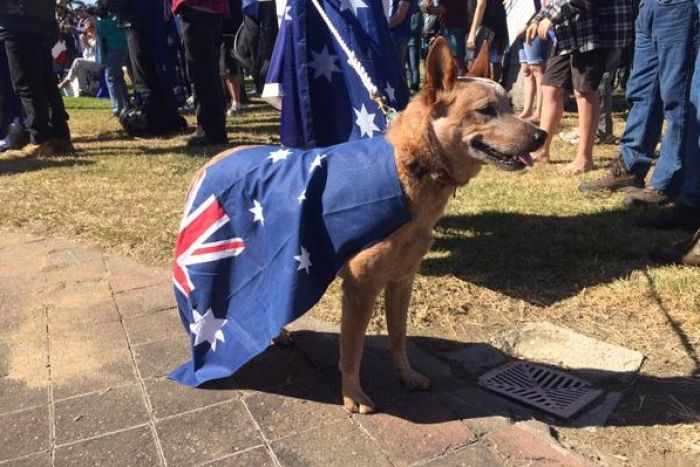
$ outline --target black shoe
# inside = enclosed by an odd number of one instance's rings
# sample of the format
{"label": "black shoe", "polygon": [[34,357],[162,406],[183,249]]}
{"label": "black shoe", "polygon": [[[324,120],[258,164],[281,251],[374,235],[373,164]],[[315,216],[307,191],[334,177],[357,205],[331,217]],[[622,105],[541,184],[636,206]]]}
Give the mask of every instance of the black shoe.
{"label": "black shoe", "polygon": [[610,167],[609,172],[602,179],[581,183],[578,188],[582,192],[618,191],[633,188],[644,188],[644,180],[640,177],[629,172],[621,156],[614,161]]}
{"label": "black shoe", "polygon": [[200,135],[194,135],[187,139],[186,146],[191,148],[212,146],[223,145],[228,145],[228,139],[224,137],[225,138],[214,139],[206,136]]}
{"label": "black shoe", "polygon": [[695,230],[700,229],[700,207],[693,207],[687,206],[681,203],[677,203],[671,207],[661,210],[651,214],[646,214],[637,218],[635,223],[637,227],[663,230],[669,230],[680,229]]}
{"label": "black shoe", "polygon": [[635,189],[623,199],[623,206],[628,207],[626,208],[641,206],[661,206],[674,201],[675,197],[665,191],[649,187],[642,189]]}

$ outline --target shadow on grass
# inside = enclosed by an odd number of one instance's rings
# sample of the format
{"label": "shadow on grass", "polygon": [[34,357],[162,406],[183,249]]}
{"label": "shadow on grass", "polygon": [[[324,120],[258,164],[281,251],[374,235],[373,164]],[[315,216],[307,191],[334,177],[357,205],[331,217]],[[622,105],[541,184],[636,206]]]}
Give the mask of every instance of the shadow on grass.
{"label": "shadow on grass", "polygon": [[436,239],[432,249],[436,255],[423,261],[421,274],[440,276],[452,273],[461,279],[537,305],[547,306],[576,295],[585,288],[627,277],[634,270],[644,269],[648,263],[647,248],[658,243],[668,242],[669,236],[633,227],[634,213],[620,210],[566,217],[497,212],[484,212],[472,215],[447,215],[441,219],[435,229]]}
{"label": "shadow on grass", "polygon": [[15,158],[0,159],[0,175],[10,175],[29,172],[46,169],[64,167],[70,167],[91,165],[96,162],[93,161],[75,158],[49,159],[19,157]]}
{"label": "shadow on grass", "polygon": [[[413,367],[431,378],[434,387],[424,392],[405,389],[398,381],[385,351],[386,336],[371,335],[366,337],[366,345],[361,374],[363,389],[374,402],[378,412],[401,418],[413,423],[426,424],[493,416],[501,416],[517,420],[538,419],[550,424],[573,427],[602,426],[601,418],[588,415],[585,410],[568,420],[559,419],[492,393],[476,385],[476,377],[469,374],[461,367],[442,358],[448,353],[477,346],[484,361],[503,361],[503,353],[488,344],[470,344],[432,337],[409,337],[410,342],[423,352],[412,350]],[[338,333],[326,332],[301,331],[292,334],[296,344],[289,348],[271,347],[246,365],[232,377],[207,383],[204,389],[248,389],[326,404],[340,404],[340,374],[337,369],[339,338]],[[609,372],[593,369],[566,369],[549,366],[554,369],[583,377],[595,387],[606,392],[627,392],[625,396],[604,426],[640,426],[671,425],[699,422],[700,400],[697,396],[700,390],[700,370],[692,377],[657,377]],[[484,368],[480,374],[491,368]]]}

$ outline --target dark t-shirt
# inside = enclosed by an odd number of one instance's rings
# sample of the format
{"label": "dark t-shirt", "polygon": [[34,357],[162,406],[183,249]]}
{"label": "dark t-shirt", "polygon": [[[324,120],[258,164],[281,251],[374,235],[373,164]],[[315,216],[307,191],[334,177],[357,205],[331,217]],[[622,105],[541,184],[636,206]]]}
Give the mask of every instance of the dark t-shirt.
{"label": "dark t-shirt", "polygon": [[396,12],[398,10],[398,6],[401,1],[408,1],[409,5],[408,11],[403,21],[398,25],[390,29],[393,37],[408,37],[411,35],[410,20],[413,14],[417,9],[417,0],[392,0],[392,6],[391,15],[393,16]]}
{"label": "dark t-shirt", "polygon": [[468,28],[470,25],[470,18],[473,16],[469,14],[468,4],[469,0],[443,0],[439,3],[445,8],[445,12],[441,16],[441,22],[445,28]]}

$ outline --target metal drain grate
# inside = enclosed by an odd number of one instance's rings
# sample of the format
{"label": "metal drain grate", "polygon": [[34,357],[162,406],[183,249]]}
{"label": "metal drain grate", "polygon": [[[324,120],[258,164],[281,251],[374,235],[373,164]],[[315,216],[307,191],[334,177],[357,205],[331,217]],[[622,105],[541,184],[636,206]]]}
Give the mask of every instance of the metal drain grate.
{"label": "metal drain grate", "polygon": [[569,418],[575,414],[600,395],[603,391],[592,388],[588,382],[577,377],[539,365],[523,362],[509,362],[482,375],[478,381],[479,385],[501,394],[560,417]]}

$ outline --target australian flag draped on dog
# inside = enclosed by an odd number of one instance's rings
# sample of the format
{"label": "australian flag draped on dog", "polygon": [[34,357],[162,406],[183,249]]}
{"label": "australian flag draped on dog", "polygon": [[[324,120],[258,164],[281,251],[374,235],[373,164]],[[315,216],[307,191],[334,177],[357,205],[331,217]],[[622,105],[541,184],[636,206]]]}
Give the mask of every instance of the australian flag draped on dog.
{"label": "australian flag draped on dog", "polygon": [[171,373],[172,379],[195,387],[210,380],[229,376],[266,348],[284,325],[299,317],[317,303],[344,263],[356,253],[383,239],[410,219],[396,173],[393,147],[381,136],[331,147],[308,150],[296,150],[267,146],[237,152],[206,168],[191,188],[180,228],[173,268],[173,277],[180,316],[190,338],[193,360]]}
{"label": "australian flag draped on dog", "polygon": [[[335,39],[310,0],[290,0],[280,17],[280,27],[269,69],[263,97],[271,100],[279,98],[281,107],[281,140],[284,145],[295,147],[320,147],[379,134],[386,127],[386,120],[376,104],[371,99],[357,73],[348,63],[348,57]],[[317,0],[349,49],[353,51],[376,87],[385,97],[387,104],[402,111],[407,105],[409,94],[405,78],[405,70],[401,70],[383,9],[382,0]]]}

